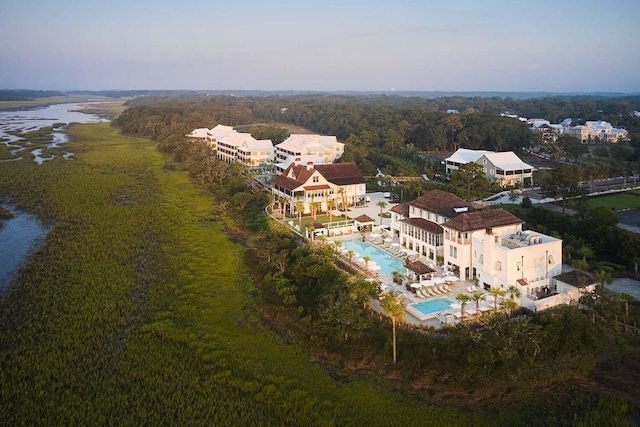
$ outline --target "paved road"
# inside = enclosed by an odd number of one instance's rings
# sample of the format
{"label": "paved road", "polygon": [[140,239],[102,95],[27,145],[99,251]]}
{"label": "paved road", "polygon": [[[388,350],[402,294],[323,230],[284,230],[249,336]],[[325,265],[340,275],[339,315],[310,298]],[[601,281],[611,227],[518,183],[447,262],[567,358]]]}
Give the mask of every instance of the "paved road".
{"label": "paved road", "polygon": [[615,294],[626,293],[633,296],[636,300],[640,300],[640,281],[635,280],[628,278],[617,278],[613,279],[612,283],[605,285],[606,289]]}

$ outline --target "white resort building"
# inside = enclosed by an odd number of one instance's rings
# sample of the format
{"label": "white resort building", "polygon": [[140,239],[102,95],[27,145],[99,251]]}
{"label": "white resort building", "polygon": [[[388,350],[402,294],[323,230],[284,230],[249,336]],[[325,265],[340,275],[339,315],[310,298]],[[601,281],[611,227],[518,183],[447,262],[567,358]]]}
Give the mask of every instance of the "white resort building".
{"label": "white resort building", "polygon": [[307,155],[313,155],[324,160],[325,163],[332,163],[341,157],[344,151],[344,143],[337,142],[337,138],[333,136],[310,135],[304,134],[292,134],[286,140],[276,146],[276,163],[284,162],[291,158],[295,158]]}
{"label": "white resort building", "polygon": [[572,127],[568,127],[565,131],[566,134],[576,137],[583,143],[593,143],[597,142],[604,143],[615,143],[621,140],[629,138],[627,130],[619,128],[614,128],[611,124],[605,121],[599,120],[597,121],[586,121],[584,125],[580,125]]}
{"label": "white resort building", "polygon": [[404,205],[399,205],[399,209],[391,208],[391,229],[393,234],[398,237],[401,245],[410,250],[416,251],[422,257],[432,263],[436,263],[437,257],[444,255],[442,224],[464,212],[474,210],[468,203],[451,193],[439,190],[433,190]]}
{"label": "white resort building", "polygon": [[333,201],[338,209],[344,209],[350,206],[364,203],[366,199],[366,182],[362,176],[358,167],[354,162],[331,164],[314,165],[310,163],[304,165],[299,162],[295,162],[288,167],[282,175],[276,176],[271,181],[272,191],[275,196],[287,200],[289,214],[296,213],[296,206],[298,202],[302,203],[304,213],[311,213],[311,203],[319,203],[319,211],[327,211],[329,207],[329,201]]}
{"label": "white resort building", "polygon": [[446,166],[446,173],[450,174],[455,170],[468,163],[474,162],[482,166],[484,172],[487,180],[498,184],[504,187],[509,186],[531,186],[533,183],[533,175],[534,167],[524,162],[514,152],[497,152],[482,150],[458,149],[456,152],[445,160]]}
{"label": "white resort building", "polygon": [[455,195],[438,190],[434,190],[410,202],[398,205],[391,209],[392,215],[391,229],[394,235],[399,237],[400,245],[409,250],[417,252],[418,260],[427,264],[441,264],[461,280],[477,280],[480,289],[499,288],[505,290],[515,285],[522,295],[516,302],[532,310],[540,310],[559,304],[568,304],[577,302],[583,289],[590,290],[595,286],[594,278],[583,272],[562,273],[562,240],[530,230],[523,230],[524,221],[503,209],[476,210]]}

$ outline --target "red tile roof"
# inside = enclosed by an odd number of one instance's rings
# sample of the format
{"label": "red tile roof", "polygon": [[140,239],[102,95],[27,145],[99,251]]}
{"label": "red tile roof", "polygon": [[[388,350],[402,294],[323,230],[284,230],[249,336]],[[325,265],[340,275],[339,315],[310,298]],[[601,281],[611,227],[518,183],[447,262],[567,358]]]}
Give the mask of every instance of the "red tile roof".
{"label": "red tile roof", "polygon": [[464,213],[442,224],[443,227],[448,227],[460,231],[471,231],[509,225],[523,224],[525,222],[504,209],[493,209]]}

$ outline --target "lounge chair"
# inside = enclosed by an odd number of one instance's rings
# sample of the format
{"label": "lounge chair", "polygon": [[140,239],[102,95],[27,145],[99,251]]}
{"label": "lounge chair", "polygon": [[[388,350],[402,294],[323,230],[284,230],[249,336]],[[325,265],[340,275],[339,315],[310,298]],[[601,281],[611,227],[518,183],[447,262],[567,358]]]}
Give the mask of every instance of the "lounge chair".
{"label": "lounge chair", "polygon": [[434,287],[430,287],[429,290],[430,294],[434,296],[438,296],[441,295],[439,291],[433,286]]}
{"label": "lounge chair", "polygon": [[445,287],[448,291],[448,292],[452,293],[453,292],[453,288],[448,285],[445,285]]}
{"label": "lounge chair", "polygon": [[445,294],[449,292],[444,285],[442,285],[438,287],[438,289],[441,293]]}
{"label": "lounge chair", "polygon": [[429,295],[424,293],[423,291],[419,289],[417,292],[419,296],[420,295],[423,298],[428,298],[429,296]]}

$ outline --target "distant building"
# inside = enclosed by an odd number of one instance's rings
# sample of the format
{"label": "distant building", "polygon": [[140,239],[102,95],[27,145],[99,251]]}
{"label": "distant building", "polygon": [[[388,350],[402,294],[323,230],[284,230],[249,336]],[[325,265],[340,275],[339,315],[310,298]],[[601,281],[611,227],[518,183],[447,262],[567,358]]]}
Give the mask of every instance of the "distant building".
{"label": "distant building", "polygon": [[209,144],[213,150],[217,150],[217,141],[227,136],[232,133],[236,132],[231,126],[227,126],[219,124],[207,132],[207,140]]}
{"label": "distant building", "polygon": [[614,143],[628,138],[628,131],[620,128],[615,128],[609,123],[605,121],[600,120],[596,121],[587,121],[584,125],[580,125],[572,127],[568,127],[565,131],[566,134],[576,137],[583,143],[593,143],[597,142],[604,143]]}
{"label": "distant building", "polygon": [[524,162],[513,152],[501,152],[497,153],[492,151],[482,150],[459,149],[452,155],[445,160],[447,174],[451,174],[455,170],[468,163],[474,162],[482,166],[485,175],[488,180],[504,187],[509,186],[531,186],[533,183],[533,173],[534,167]]}
{"label": "distant building", "polygon": [[305,155],[314,155],[323,159],[325,163],[332,163],[341,157],[344,151],[344,144],[337,142],[336,136],[329,136],[298,134],[291,134],[286,140],[281,143],[276,145],[276,162],[280,163],[287,161],[287,159],[299,157]]}
{"label": "distant building", "polygon": [[186,137],[193,139],[195,139],[205,141],[207,140],[207,134],[210,130],[207,128],[197,128],[199,129],[194,129],[193,131],[186,135]]}

